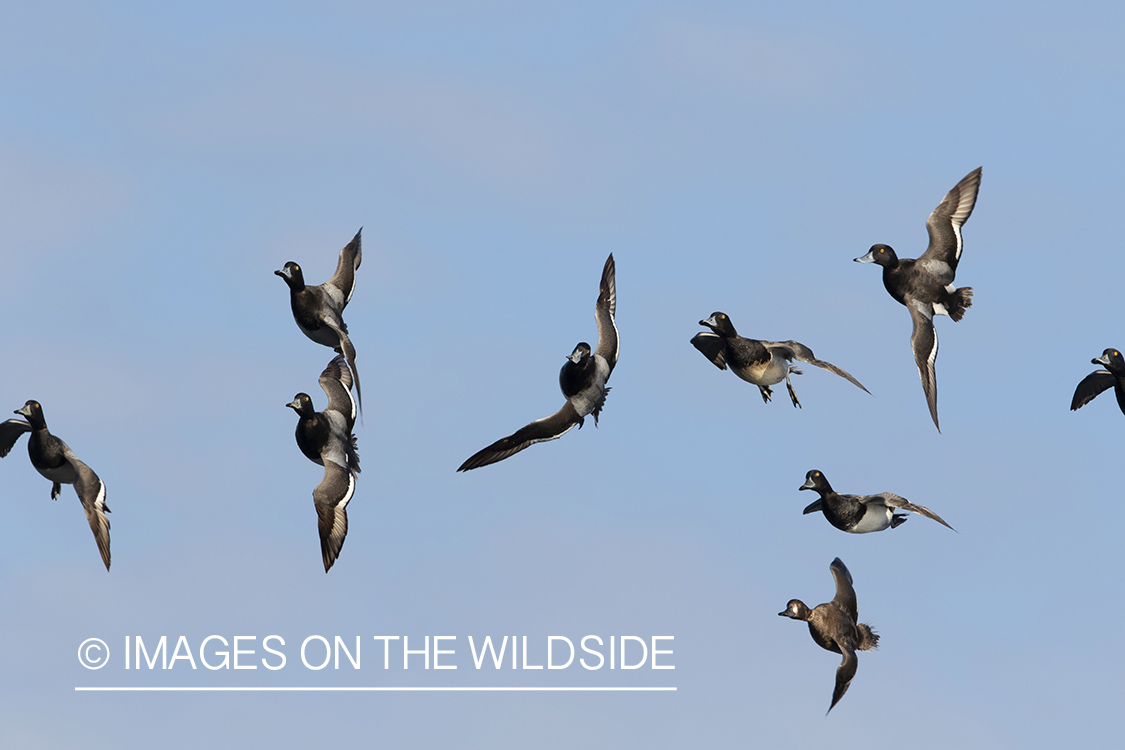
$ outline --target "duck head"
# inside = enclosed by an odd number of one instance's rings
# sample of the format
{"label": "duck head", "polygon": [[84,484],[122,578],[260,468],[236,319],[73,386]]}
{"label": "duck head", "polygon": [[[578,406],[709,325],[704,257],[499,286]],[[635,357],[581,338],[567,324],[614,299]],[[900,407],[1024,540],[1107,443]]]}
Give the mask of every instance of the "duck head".
{"label": "duck head", "polygon": [[1112,372],[1117,373],[1125,373],[1125,358],[1123,358],[1121,353],[1118,349],[1106,348],[1101,357],[1091,360],[1091,364],[1099,364],[1104,366]]}
{"label": "duck head", "polygon": [[737,335],[737,332],[729,318],[725,313],[716,311],[708,319],[699,321],[699,324],[708,327],[717,334],[724,337],[732,337]]}
{"label": "duck head", "polygon": [[794,619],[807,621],[811,614],[811,610],[801,600],[793,599],[788,602],[787,608],[783,611],[778,613],[779,616],[785,616]]}
{"label": "duck head", "polygon": [[285,405],[295,410],[300,417],[311,417],[315,412],[310,396],[304,393],[298,393],[292,402]]}
{"label": "duck head", "polygon": [[305,286],[302,269],[297,263],[291,261],[286,263],[283,269],[275,271],[275,275],[282,277],[290,288],[297,290],[303,289]]}
{"label": "duck head", "polygon": [[13,413],[25,416],[33,428],[39,429],[45,426],[45,421],[41,406],[36,400],[28,400],[23,407],[13,412]]}
{"label": "duck head", "polygon": [[893,268],[897,266],[899,261],[895,252],[889,245],[883,244],[877,244],[872,246],[867,254],[854,259],[855,262],[864,263],[873,263],[888,268]]}
{"label": "duck head", "polygon": [[574,349],[571,354],[567,357],[572,363],[577,365],[590,356],[591,352],[590,345],[586,342],[579,342]]}

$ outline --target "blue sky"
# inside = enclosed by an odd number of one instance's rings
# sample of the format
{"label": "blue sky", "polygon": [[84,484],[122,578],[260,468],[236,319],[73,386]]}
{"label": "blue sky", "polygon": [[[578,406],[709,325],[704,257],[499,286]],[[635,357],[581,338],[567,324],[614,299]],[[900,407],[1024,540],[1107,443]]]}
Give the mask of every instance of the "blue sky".
{"label": "blue sky", "polygon": [[[835,743],[835,747],[1032,748],[1103,742],[1118,734],[1123,699],[1120,582],[1122,415],[1109,393],[1073,414],[1069,397],[1104,348],[1125,346],[1118,303],[1123,267],[1116,216],[1125,185],[1121,130],[1123,10],[1116,4],[989,3],[891,4],[330,2],[181,5],[45,3],[7,7],[0,35],[0,267],[4,283],[0,408],[40,400],[49,424],[107,483],[115,564],[107,575],[71,488],[54,503],[21,444],[0,463],[0,746],[21,748],[288,747],[381,740],[389,746],[662,748]],[[302,390],[324,405],[316,377],[332,355],[296,330],[277,268],[294,259],[319,283],[360,225],[365,255],[347,317],[364,385],[365,420],[356,429],[363,468],[340,561],[324,575],[310,496],[322,473],[296,449],[289,401]],[[932,427],[909,348],[910,316],[885,293],[876,270],[851,261],[879,241],[912,258],[925,248],[924,219],[951,186],[980,164],[984,175],[956,283],[977,290],[964,321],[937,320],[940,435]],[[556,372],[577,341],[593,339],[598,277],[607,254],[616,256],[621,355],[601,422],[492,466],[460,475],[454,469],[476,450],[561,406]],[[712,367],[687,342],[713,310],[726,311],[744,336],[798,340],[860,379],[874,396],[811,366],[795,382],[802,411]],[[672,636],[672,670],[474,670],[467,637],[526,636],[538,664],[549,636]],[[815,646],[804,626],[776,616],[791,597],[815,604],[832,598],[829,562],[839,555],[854,574],[861,618],[882,634],[879,652],[863,653],[850,691],[826,719],[838,657]],[[196,651],[208,635],[265,638],[285,638],[284,670],[123,669],[124,637],[184,639]],[[849,536],[800,511],[812,498],[796,489],[816,467],[842,492],[894,492],[936,510],[959,534],[921,518],[879,535]],[[74,687],[676,686],[677,692],[88,693]],[[455,670],[383,668],[379,635],[455,635]],[[304,669],[298,646],[307,636],[362,638],[362,669]],[[95,672],[76,664],[77,645],[94,636],[110,645],[110,664]]]}

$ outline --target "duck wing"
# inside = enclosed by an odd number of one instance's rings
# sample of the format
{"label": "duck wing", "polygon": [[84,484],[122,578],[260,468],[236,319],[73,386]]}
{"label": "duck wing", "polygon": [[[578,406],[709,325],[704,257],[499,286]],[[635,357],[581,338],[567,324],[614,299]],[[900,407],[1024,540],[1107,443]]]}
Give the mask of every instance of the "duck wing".
{"label": "duck wing", "polygon": [[0,458],[6,457],[14,445],[17,439],[23,434],[32,430],[31,426],[27,421],[13,418],[0,423]]}
{"label": "duck wing", "polygon": [[718,335],[709,331],[697,333],[691,340],[691,343],[710,361],[717,367],[722,370],[726,370],[727,368],[725,357],[725,341]]}
{"label": "duck wing", "polygon": [[604,266],[600,283],[599,294],[595,309],[595,315],[598,331],[598,344],[594,354],[602,357],[607,363],[611,373],[617,362],[619,353],[618,331],[615,323],[616,301],[615,278],[615,262],[611,252]]}
{"label": "duck wing", "polygon": [[[1113,386],[1117,378],[1107,370],[1097,370],[1084,378],[1078,385],[1074,394],[1070,408],[1072,410],[1077,410],[1088,403],[1105,390]],[[2,436],[3,425],[0,425],[0,456],[5,454]],[[8,420],[11,422],[19,420]]]}
{"label": "duck wing", "polygon": [[[961,233],[961,227],[972,213],[978,194],[983,168],[978,167],[963,178],[945,197],[929,216],[926,223],[929,239],[928,249],[918,258],[918,263],[932,272],[931,264],[945,263],[949,270],[949,279],[946,283],[951,283],[961,255],[963,245]],[[938,271],[937,275],[944,275]]]}
{"label": "duck wing", "polygon": [[355,475],[346,466],[335,460],[324,460],[325,471],[323,479],[313,491],[314,506],[317,513],[323,564],[327,573],[339,555],[348,530],[346,507],[354,494],[355,486]]}
{"label": "duck wing", "polygon": [[319,377],[319,382],[329,400],[325,411],[331,410],[339,413],[345,420],[346,428],[350,431],[354,425],[357,412],[356,403],[351,394],[352,375],[344,355],[340,354],[330,361]]}
{"label": "duck wing", "polygon": [[835,580],[836,586],[836,594],[831,603],[843,611],[850,618],[850,622],[853,626],[858,621],[858,610],[857,601],[853,586],[852,576],[842,561],[837,556],[830,565],[830,569]]}
{"label": "duck wing", "polygon": [[794,359],[822,368],[845,379],[866,392],[871,394],[862,384],[846,371],[828,362],[817,359],[810,348],[800,343],[792,340],[783,342],[761,342],[768,348],[780,351],[790,362]]}
{"label": "duck wing", "polygon": [[950,529],[956,531],[936,513],[922,505],[912,503],[898,495],[888,492],[884,492],[868,497],[880,499],[886,506],[907,511],[921,515],[936,521]]}
{"label": "duck wing", "polygon": [[348,369],[344,355],[338,355],[326,366],[318,381],[330,400],[322,415],[337,433],[336,438],[342,442],[346,457],[347,466],[355,473],[360,473],[359,459],[357,449],[356,438],[352,433],[357,411],[356,403],[350,392],[352,381],[351,373]]}
{"label": "duck wing", "polygon": [[837,669],[832,701],[828,712],[830,712],[847,691],[857,671],[858,659],[852,644],[845,644],[837,642],[843,656],[842,662]]}
{"label": "duck wing", "polygon": [[64,451],[67,459],[74,468],[76,473],[74,484],[75,490],[84,510],[105,567],[109,570],[111,562],[110,543],[110,523],[106,515],[110,510],[105,502],[106,489],[104,484],[92,469],[76,457],[64,442]]}
{"label": "duck wing", "polygon": [[356,351],[347,333],[346,326],[334,321],[325,320],[324,324],[333,330],[338,338],[338,346],[334,349],[342,354],[350,370],[356,393],[356,400],[361,411],[362,409],[362,399],[360,382],[356,365]]}
{"label": "duck wing", "polygon": [[938,351],[938,341],[932,321],[932,306],[909,299],[907,307],[911,314],[913,325],[911,344],[919,374],[933,422],[940,433],[937,408],[937,392],[935,363]]}
{"label": "duck wing", "polygon": [[511,435],[497,441],[473,455],[460,466],[457,471],[466,471],[501,461],[525,449],[533,444],[558,439],[583,421],[571,403],[567,401],[560,410],[551,416],[534,421]]}
{"label": "duck wing", "polygon": [[361,241],[362,227],[350,242],[341,250],[337,268],[334,274],[324,285],[337,310],[342,312],[351,299],[355,286],[355,273],[360,266],[362,258]]}

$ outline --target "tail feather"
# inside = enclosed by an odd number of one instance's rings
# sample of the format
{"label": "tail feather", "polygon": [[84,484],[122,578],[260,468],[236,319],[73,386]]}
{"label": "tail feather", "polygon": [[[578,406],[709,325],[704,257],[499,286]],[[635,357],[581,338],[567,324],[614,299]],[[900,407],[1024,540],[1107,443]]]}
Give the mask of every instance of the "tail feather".
{"label": "tail feather", "polygon": [[856,647],[859,650],[870,650],[877,649],[879,639],[879,635],[875,633],[869,625],[864,623],[858,623],[857,628],[860,636],[859,641]]}
{"label": "tail feather", "polygon": [[973,289],[969,287],[958,288],[952,293],[951,293],[948,300],[945,304],[949,317],[956,322],[961,320],[968,308],[972,306]]}

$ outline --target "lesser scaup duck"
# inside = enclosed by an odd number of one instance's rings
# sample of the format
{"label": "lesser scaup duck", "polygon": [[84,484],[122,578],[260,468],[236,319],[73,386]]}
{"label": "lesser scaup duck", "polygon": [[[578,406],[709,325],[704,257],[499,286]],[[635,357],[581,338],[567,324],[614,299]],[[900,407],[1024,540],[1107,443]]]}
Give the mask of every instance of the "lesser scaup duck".
{"label": "lesser scaup duck", "polygon": [[503,460],[536,443],[557,439],[575,427],[583,425],[585,416],[592,414],[596,425],[607,394],[610,389],[606,384],[618,360],[619,350],[618,333],[615,322],[616,299],[614,258],[611,253],[604,264],[595,311],[595,316],[598,330],[598,347],[592,353],[589,344],[581,341],[568,357],[560,372],[560,387],[567,400],[560,410],[551,416],[534,421],[511,435],[497,441],[468,458],[456,471],[467,471]]}
{"label": "lesser scaup duck", "polygon": [[1118,349],[1106,348],[1101,357],[1092,359],[1090,363],[1103,365],[1106,369],[1093,372],[1081,381],[1077,387],[1071,405],[1071,410],[1076,410],[1088,403],[1102,392],[1110,387],[1114,387],[1119,408],[1125,414],[1125,360]]}
{"label": "lesser scaup duck", "polygon": [[770,402],[772,394],[770,385],[785,381],[792,402],[795,407],[801,407],[791,384],[789,374],[801,374],[801,370],[789,362],[795,359],[814,365],[842,377],[868,393],[867,389],[846,371],[830,363],[817,359],[809,348],[796,341],[775,342],[750,339],[739,336],[729,317],[724,312],[714,312],[709,319],[699,321],[700,325],[707,326],[711,331],[698,333],[690,342],[719,369],[724,370],[728,367],[740,378],[759,387],[764,402]]}
{"label": "lesser scaup duck", "polygon": [[317,513],[323,563],[326,574],[338,557],[348,530],[346,508],[355,491],[355,476],[360,470],[355,437],[352,432],[356,416],[356,404],[350,393],[352,380],[343,355],[338,355],[326,366],[318,381],[328,397],[328,405],[322,412],[316,412],[308,395],[300,392],[288,406],[300,415],[295,434],[297,445],[306,457],[325,468],[324,478],[313,491],[314,505]]}
{"label": "lesser scaup duck", "polygon": [[356,354],[354,347],[348,336],[348,329],[342,317],[343,311],[351,299],[355,286],[355,273],[360,266],[362,257],[361,242],[362,227],[350,242],[341,250],[335,274],[326,282],[318,286],[306,286],[302,270],[297,263],[290,261],[280,270],[273,272],[286,282],[290,290],[292,314],[299,328],[309,339],[343,354],[354,379],[357,399],[362,409],[361,389],[355,362]]}
{"label": "lesser scaup duck", "polygon": [[874,263],[882,267],[884,286],[893,298],[908,308],[913,322],[911,344],[932,419],[939,432],[935,362],[938,350],[938,343],[932,319],[935,314],[947,315],[958,322],[972,303],[973,292],[971,287],[955,288],[953,282],[963,246],[961,228],[974,210],[983,168],[978,167],[955,185],[930,215],[926,223],[929,239],[928,249],[917,259],[899,259],[890,245],[874,244],[867,254],[854,260],[861,263]]}
{"label": "lesser scaup duck", "polygon": [[954,529],[934,512],[923,506],[911,503],[898,495],[887,492],[867,496],[851,495],[841,495],[835,492],[822,472],[814,469],[807,473],[805,482],[798,490],[815,490],[821,497],[803,509],[803,515],[821,511],[832,525],[846,532],[859,534],[874,532],[896,527],[908,520],[907,516],[893,513],[895,509],[916,513],[936,521],[949,528]]}
{"label": "lesser scaup duck", "polygon": [[837,557],[829,566],[836,583],[836,595],[831,602],[821,604],[810,610],[802,601],[795,599],[789,601],[786,609],[777,614],[799,620],[807,621],[812,639],[822,648],[842,655],[843,659],[837,670],[835,686],[829,713],[845,693],[856,672],[858,661],[855,651],[860,650],[871,650],[877,648],[879,637],[868,624],[858,623],[858,608],[851,575],[841,560]]}
{"label": "lesser scaup duck", "polygon": [[37,401],[30,400],[14,413],[27,417],[27,421],[20,419],[10,419],[0,424],[0,458],[7,455],[20,435],[30,431],[28,450],[31,462],[38,472],[53,483],[51,497],[56,500],[61,492],[61,484],[72,484],[84,510],[105,567],[109,570],[111,562],[110,545],[110,523],[105,514],[111,511],[105,503],[106,487],[95,472],[79,459],[64,441],[50,433],[47,427],[41,406]]}

